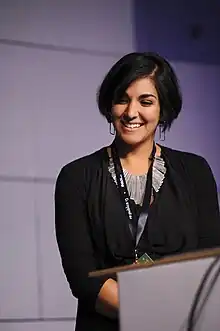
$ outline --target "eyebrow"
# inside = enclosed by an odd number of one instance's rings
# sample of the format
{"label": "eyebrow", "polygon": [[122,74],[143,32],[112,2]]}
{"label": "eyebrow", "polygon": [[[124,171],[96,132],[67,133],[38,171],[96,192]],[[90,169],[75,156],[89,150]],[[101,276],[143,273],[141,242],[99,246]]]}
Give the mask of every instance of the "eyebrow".
{"label": "eyebrow", "polygon": [[[145,94],[141,94],[138,98],[139,100],[144,99],[151,97],[152,97],[157,100],[158,99],[156,95],[149,93],[143,93]],[[126,91],[124,94],[124,96],[130,99],[130,97],[127,93]]]}
{"label": "eyebrow", "polygon": [[149,93],[146,93],[141,95],[140,94],[139,99],[142,99],[152,97],[156,99],[158,98],[153,94]]}

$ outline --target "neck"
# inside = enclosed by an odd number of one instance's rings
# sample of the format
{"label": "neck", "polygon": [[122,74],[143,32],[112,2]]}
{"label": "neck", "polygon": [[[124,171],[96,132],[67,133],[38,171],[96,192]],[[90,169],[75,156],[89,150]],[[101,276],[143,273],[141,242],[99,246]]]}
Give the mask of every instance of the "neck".
{"label": "neck", "polygon": [[125,143],[119,138],[116,137],[115,141],[117,148],[117,150],[121,159],[129,160],[130,159],[137,159],[142,160],[140,159],[145,159],[145,160],[150,158],[152,152],[154,141],[154,137],[151,138],[143,143],[138,144],[134,146],[129,145]]}
{"label": "neck", "polygon": [[116,138],[115,141],[117,148],[118,153],[123,167],[124,168],[131,173],[136,174],[141,174],[146,173],[150,165],[151,161],[150,159],[153,147],[154,141],[154,137],[153,137],[147,141],[144,142],[144,143],[133,146],[128,145],[119,139],[121,138]]}

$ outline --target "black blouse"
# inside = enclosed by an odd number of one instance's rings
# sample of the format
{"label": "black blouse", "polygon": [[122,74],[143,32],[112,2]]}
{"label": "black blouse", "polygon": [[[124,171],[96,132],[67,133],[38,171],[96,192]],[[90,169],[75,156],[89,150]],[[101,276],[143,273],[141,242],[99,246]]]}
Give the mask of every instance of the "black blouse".
{"label": "black blouse", "polygon": [[[128,224],[128,220],[117,187],[108,170],[108,156],[106,147],[94,153],[72,162],[63,167],[57,179],[55,194],[55,212],[56,234],[63,267],[73,295],[78,299],[78,308],[76,326],[76,331],[99,330],[114,331],[118,330],[118,321],[113,321],[95,312],[95,304],[98,293],[106,279],[88,278],[88,272],[95,270],[128,264],[134,262],[134,248],[133,241]],[[164,256],[212,247],[220,246],[220,218],[216,185],[211,169],[205,159],[199,156],[189,153],[177,151],[161,146],[161,151],[167,170],[164,182],[150,210],[148,220],[138,246],[138,252],[139,256],[146,252],[153,260]]]}

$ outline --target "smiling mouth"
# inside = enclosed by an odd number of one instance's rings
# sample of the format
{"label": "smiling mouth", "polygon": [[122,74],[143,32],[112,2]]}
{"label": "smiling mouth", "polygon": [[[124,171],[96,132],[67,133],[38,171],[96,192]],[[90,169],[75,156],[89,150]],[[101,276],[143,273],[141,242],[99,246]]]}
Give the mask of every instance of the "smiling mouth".
{"label": "smiling mouth", "polygon": [[141,123],[126,123],[122,122],[123,126],[124,126],[129,129],[135,129],[139,128],[145,124]]}

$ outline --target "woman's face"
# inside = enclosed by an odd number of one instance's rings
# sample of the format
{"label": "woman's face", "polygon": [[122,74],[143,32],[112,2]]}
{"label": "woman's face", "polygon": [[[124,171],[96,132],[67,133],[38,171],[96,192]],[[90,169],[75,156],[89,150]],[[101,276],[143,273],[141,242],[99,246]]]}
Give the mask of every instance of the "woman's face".
{"label": "woman's face", "polygon": [[160,115],[160,107],[158,95],[152,79],[150,78],[142,78],[133,82],[128,88],[125,93],[120,100],[117,100],[116,104],[113,105],[112,112],[112,117],[117,136],[118,136],[127,144],[132,145],[136,145],[144,142],[150,139],[154,138],[155,132],[159,121]]}

